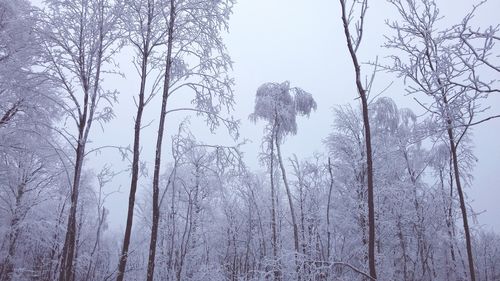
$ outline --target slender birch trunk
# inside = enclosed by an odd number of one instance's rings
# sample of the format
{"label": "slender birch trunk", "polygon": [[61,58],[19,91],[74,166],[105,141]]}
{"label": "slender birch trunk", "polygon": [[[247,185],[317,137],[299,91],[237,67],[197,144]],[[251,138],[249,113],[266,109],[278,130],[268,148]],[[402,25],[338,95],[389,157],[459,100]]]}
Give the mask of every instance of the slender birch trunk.
{"label": "slender birch trunk", "polygon": [[147,272],[146,281],[152,281],[154,277],[154,272],[158,227],[160,214],[159,199],[159,182],[161,163],[161,156],[167,104],[170,88],[172,61],[172,56],[174,28],[176,12],[175,2],[174,0],[170,0],[170,13],[168,27],[168,36],[166,60],[164,83],[162,102],[156,146],[154,171],[153,182],[153,202],[152,223]]}

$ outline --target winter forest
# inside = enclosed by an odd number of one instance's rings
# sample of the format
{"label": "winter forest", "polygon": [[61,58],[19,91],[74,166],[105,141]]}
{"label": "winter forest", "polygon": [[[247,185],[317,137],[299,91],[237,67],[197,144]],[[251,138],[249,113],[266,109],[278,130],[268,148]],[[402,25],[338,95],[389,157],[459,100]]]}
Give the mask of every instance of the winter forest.
{"label": "winter forest", "polygon": [[[498,168],[500,132],[500,3],[496,1],[402,0],[287,0],[0,0],[0,281],[31,280],[60,281],[187,280],[269,280],[500,281],[500,208],[473,203],[482,191],[493,202],[500,197]],[[492,169],[488,180],[482,171]]]}

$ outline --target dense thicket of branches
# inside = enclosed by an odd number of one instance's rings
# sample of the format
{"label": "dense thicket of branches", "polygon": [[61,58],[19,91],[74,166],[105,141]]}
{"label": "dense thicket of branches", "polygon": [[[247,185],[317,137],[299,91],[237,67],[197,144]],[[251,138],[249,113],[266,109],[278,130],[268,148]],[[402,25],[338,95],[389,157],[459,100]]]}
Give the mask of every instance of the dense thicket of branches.
{"label": "dense thicket of branches", "polygon": [[[331,132],[325,132],[323,152],[302,159],[281,152],[287,138],[299,133],[296,116],[310,116],[317,107],[315,95],[283,83],[268,82],[256,89],[255,108],[249,120],[265,127],[259,155],[242,155],[243,142],[232,146],[204,143],[190,129],[189,118],[175,125],[168,117],[179,111],[203,118],[212,131],[224,126],[237,143],[238,123],[229,116],[236,99],[230,74],[232,63],[222,40],[235,1],[229,0],[49,0],[37,9],[26,0],[0,0],[0,280],[8,280],[253,280],[376,280],[428,281],[433,280],[500,280],[500,234],[484,231],[474,221],[474,212],[466,202],[474,167],[472,127],[497,116],[486,116],[488,96],[499,92],[497,81],[483,81],[483,74],[498,74],[497,50],[498,26],[485,29],[470,26],[474,14],[480,13],[480,7],[474,7],[461,23],[447,27],[441,25],[438,6],[431,0],[390,0],[399,18],[389,24],[386,46],[394,51],[393,59],[375,66],[407,81],[407,90],[427,112],[421,116],[399,106],[389,97],[369,97],[373,79],[364,85],[357,56],[368,1],[340,1],[350,53],[353,60],[361,102],[334,108]],[[113,107],[119,93],[104,89],[110,73],[115,73],[115,56],[134,50],[139,93],[120,93],[122,99],[135,98],[137,112],[125,112],[135,121],[132,150],[110,143],[129,164],[130,184],[126,230],[110,229],[106,201],[114,193],[109,184],[119,172],[111,166],[91,167],[87,159],[106,162],[92,142],[93,122],[104,127],[114,116]],[[155,155],[143,153],[140,146],[145,144],[143,115],[152,110],[160,113]],[[263,169],[249,168],[244,161],[252,157],[258,158]],[[171,107],[172,98],[189,98],[187,105]],[[154,163],[153,173],[145,173],[147,166]],[[164,123],[178,130],[166,132]]]}

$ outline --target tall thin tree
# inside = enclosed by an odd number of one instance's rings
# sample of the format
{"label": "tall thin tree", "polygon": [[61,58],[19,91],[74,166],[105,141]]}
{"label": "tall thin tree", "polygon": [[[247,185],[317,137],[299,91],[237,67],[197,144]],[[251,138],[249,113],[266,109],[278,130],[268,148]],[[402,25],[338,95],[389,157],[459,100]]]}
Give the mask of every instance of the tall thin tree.
{"label": "tall thin tree", "polygon": [[[152,220],[147,272],[146,280],[153,280],[160,215],[160,177],[163,139],[167,114],[177,112],[193,112],[204,116],[211,130],[215,130],[221,124],[225,126],[233,136],[237,136],[238,123],[230,118],[222,117],[222,111],[232,109],[234,98],[232,90],[233,80],[226,74],[232,65],[221,37],[221,32],[227,27],[227,23],[234,1],[230,0],[206,1],[184,0],[170,0],[162,3],[161,12],[164,17],[163,21],[166,26],[163,43],[166,47],[164,60],[162,101],[158,126],[152,188]],[[193,93],[192,107],[175,108],[168,110],[168,102],[171,96],[179,92],[186,94]],[[117,281],[123,280],[126,266],[126,253],[122,252]]]}
{"label": "tall thin tree", "polygon": [[[295,254],[297,266],[297,276],[300,281],[300,270],[298,258],[298,254],[300,253],[298,227],[291,189],[288,182],[285,168],[281,152],[281,144],[286,136],[292,134],[296,134],[297,130],[296,116],[309,116],[312,110],[315,110],[317,106],[311,94],[297,87],[291,87],[288,81],[281,83],[266,83],[260,86],[257,91],[254,111],[249,118],[255,122],[261,118],[269,123],[271,130],[270,135],[272,136],[271,143],[271,153],[273,152],[272,143],[276,146],[277,152],[277,157],[280,167],[282,177],[286,192],[289,205],[292,222]],[[271,162],[275,156],[270,154]],[[273,170],[271,170],[271,178],[273,175]]]}
{"label": "tall thin tree", "polygon": [[140,163],[140,139],[142,127],[142,118],[144,110],[147,104],[153,97],[157,89],[158,82],[153,84],[149,96],[146,96],[146,85],[149,75],[153,69],[157,67],[152,58],[154,50],[162,44],[165,31],[163,31],[162,24],[163,15],[162,14],[162,1],[148,0],[126,1],[126,9],[123,15],[123,22],[130,42],[136,51],[137,57],[136,63],[139,65],[140,85],[138,96],[138,100],[135,100],[137,108],[134,127],[133,154],[132,162],[131,179],[126,226],[121,254],[119,262],[117,280],[123,280],[132,232],[136,193],[139,179]]}
{"label": "tall thin tree", "polygon": [[388,22],[389,27],[397,33],[386,41],[386,47],[402,53],[392,56],[393,63],[385,69],[409,80],[413,84],[407,88],[407,92],[411,94],[423,93],[430,101],[422,99],[417,100],[422,107],[430,113],[438,125],[434,132],[439,136],[445,132],[444,142],[449,146],[451,173],[457,190],[464,231],[470,281],[476,281],[472,240],[465,197],[464,187],[467,182],[466,173],[460,164],[460,148],[467,139],[470,127],[500,116],[493,116],[477,121],[477,115],[487,109],[481,105],[480,100],[487,98],[489,93],[499,91],[492,88],[494,81],[484,81],[480,74],[484,67],[495,70],[495,66],[488,63],[494,44],[491,43],[498,29],[490,28],[488,37],[478,37],[486,40],[480,47],[476,47],[467,40],[477,36],[468,24],[478,6],[467,14],[461,23],[450,27],[439,28],[440,14],[436,2],[427,0],[390,0],[403,20],[399,21]]}
{"label": "tall thin tree", "polygon": [[[357,52],[361,44],[364,30],[364,22],[368,5],[368,0],[358,1],[354,0],[348,11],[347,0],[339,0],[341,7],[341,16],[346,40],[349,53],[351,58],[355,73],[355,82],[359,97],[361,101],[363,120],[366,155],[367,180],[368,202],[368,226],[369,230],[368,239],[368,259],[370,275],[373,279],[377,278],[376,270],[375,251],[375,219],[373,165],[373,159],[368,102],[368,93],[365,85],[363,85],[361,75],[361,66],[357,54]],[[360,6],[359,18],[355,25],[355,34],[353,35],[350,29],[353,11],[356,6]]]}
{"label": "tall thin tree", "polygon": [[[66,127],[60,130],[73,148],[75,153],[73,177],[70,195],[71,203],[68,218],[59,274],[59,281],[74,280],[74,262],[77,227],[76,223],[80,184],[83,166],[86,155],[86,148],[93,122],[107,122],[113,117],[112,104],[116,98],[116,92],[103,91],[101,82],[104,64],[111,62],[112,57],[119,48],[118,40],[121,36],[117,29],[120,6],[109,0],[62,1],[48,0],[46,6],[41,15],[39,32],[43,39],[43,43],[47,68],[55,85],[59,87],[65,98],[63,103],[58,104],[70,120],[74,122],[76,132],[72,133]],[[104,100],[108,102],[108,106],[102,108],[98,107]]]}

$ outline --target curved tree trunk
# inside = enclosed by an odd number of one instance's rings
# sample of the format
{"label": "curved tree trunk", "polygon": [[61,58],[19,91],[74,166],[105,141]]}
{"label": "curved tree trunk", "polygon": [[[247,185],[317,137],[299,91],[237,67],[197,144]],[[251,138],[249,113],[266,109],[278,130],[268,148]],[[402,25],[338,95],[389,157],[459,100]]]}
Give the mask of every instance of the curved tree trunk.
{"label": "curved tree trunk", "polygon": [[[369,229],[368,246],[368,258],[370,275],[373,279],[377,278],[376,272],[375,251],[375,218],[374,195],[373,170],[372,148],[371,141],[371,135],[369,118],[367,94],[361,82],[361,71],[359,62],[356,54],[356,50],[359,45],[361,39],[363,24],[363,18],[364,14],[362,11],[361,22],[359,28],[359,40],[356,47],[353,46],[352,37],[349,28],[349,16],[346,11],[345,0],[339,0],[342,8],[342,18],[344,30],[348,48],[355,71],[355,80],[359,96],[361,100],[365,139],[367,174],[368,208],[368,225]],[[362,3],[366,6],[366,0]]]}
{"label": "curved tree trunk", "polygon": [[290,209],[292,220],[294,240],[295,256],[295,260],[297,268],[295,269],[297,270],[298,280],[301,280],[300,272],[300,268],[298,260],[298,254],[300,250],[299,245],[298,225],[297,225],[294,206],[293,203],[291,191],[288,182],[285,169],[282,158],[281,154],[280,145],[277,137],[275,137],[275,141],[279,163],[282,174],[282,176],[286,191]]}

